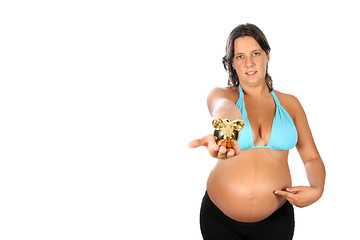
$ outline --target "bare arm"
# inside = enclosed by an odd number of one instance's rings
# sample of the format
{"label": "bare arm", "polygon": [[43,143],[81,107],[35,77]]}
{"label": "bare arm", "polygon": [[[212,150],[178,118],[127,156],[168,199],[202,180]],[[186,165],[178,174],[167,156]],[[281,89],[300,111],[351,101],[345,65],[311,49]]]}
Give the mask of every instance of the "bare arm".
{"label": "bare arm", "polygon": [[237,93],[233,90],[229,89],[215,88],[210,93],[207,100],[208,107],[210,114],[213,118],[222,118],[220,119],[228,118],[229,120],[242,119],[242,116],[240,111],[237,107],[235,103],[237,99],[236,97]]}
{"label": "bare arm", "polygon": [[290,202],[299,207],[304,207],[309,205],[317,201],[321,197],[324,190],[325,178],[325,167],[318,151],[315,144],[305,113],[300,103],[297,99],[294,99],[295,119],[295,124],[298,131],[298,142],[296,146],[300,156],[304,164],[308,179],[310,187],[300,186],[287,189],[287,192],[283,191],[278,191],[279,195],[285,196]]}
{"label": "bare arm", "polygon": [[317,201],[321,196],[324,190],[325,178],[325,168],[323,162],[317,149],[309,126],[305,113],[299,102],[298,102],[299,106],[295,120],[295,123],[298,129],[299,140],[296,146],[302,160],[304,164],[306,171],[308,180],[311,187],[317,190]]}
{"label": "bare arm", "polygon": [[[228,88],[225,89],[221,88],[214,88],[210,93],[207,99],[207,103],[210,115],[214,118],[220,118],[222,119],[227,118],[230,120],[242,119],[241,113],[239,109],[237,108],[235,103],[237,99],[237,95],[236,91]],[[225,147],[220,147],[216,144],[212,134],[208,134],[210,135],[205,136],[200,139],[195,139],[189,143],[189,147],[194,148],[202,146],[206,147],[212,157],[222,159],[226,159],[234,156],[240,153],[240,149],[237,143],[233,149],[228,149]]]}

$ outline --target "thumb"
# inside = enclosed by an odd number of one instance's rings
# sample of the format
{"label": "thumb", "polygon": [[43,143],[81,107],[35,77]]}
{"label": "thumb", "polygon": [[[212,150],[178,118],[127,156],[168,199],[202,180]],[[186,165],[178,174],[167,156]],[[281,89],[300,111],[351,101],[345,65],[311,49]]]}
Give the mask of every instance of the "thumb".
{"label": "thumb", "polygon": [[210,134],[205,136],[200,139],[196,139],[190,142],[188,145],[191,148],[196,148],[201,146],[205,146],[206,147],[214,145],[217,146],[215,142],[214,138],[212,134]]}
{"label": "thumb", "polygon": [[205,141],[202,139],[196,139],[188,143],[188,146],[191,148],[196,148],[201,146],[205,146]]}

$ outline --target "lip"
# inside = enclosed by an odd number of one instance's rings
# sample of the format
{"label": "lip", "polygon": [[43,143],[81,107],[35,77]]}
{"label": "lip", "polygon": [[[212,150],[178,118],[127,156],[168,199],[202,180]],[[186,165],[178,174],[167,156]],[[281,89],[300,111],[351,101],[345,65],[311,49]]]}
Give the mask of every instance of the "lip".
{"label": "lip", "polygon": [[258,72],[256,71],[250,71],[245,73],[247,74],[245,75],[252,76],[254,75]]}

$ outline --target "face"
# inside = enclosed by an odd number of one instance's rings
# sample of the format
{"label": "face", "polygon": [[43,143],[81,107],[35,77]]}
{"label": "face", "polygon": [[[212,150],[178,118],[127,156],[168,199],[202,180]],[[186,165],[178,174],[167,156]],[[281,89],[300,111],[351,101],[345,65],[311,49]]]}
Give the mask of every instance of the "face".
{"label": "face", "polygon": [[233,66],[236,71],[240,81],[244,83],[252,86],[256,86],[265,83],[265,79],[266,69],[268,61],[268,56],[264,50],[263,50],[254,38],[249,36],[246,36],[235,39],[234,44],[234,51]]}

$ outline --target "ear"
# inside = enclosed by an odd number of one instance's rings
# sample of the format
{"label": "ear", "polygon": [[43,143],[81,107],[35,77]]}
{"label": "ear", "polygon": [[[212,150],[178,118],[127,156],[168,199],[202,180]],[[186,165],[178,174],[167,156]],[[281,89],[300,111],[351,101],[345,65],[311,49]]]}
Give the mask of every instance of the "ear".
{"label": "ear", "polygon": [[236,71],[236,68],[234,64],[234,61],[232,61],[231,64],[233,69]]}
{"label": "ear", "polygon": [[270,50],[266,52],[268,53],[266,54],[267,58],[267,64],[269,62],[270,58]]}
{"label": "ear", "polygon": [[240,131],[245,125],[245,122],[242,120],[234,120],[233,123],[234,128],[236,131]]}
{"label": "ear", "polygon": [[223,123],[222,119],[218,118],[215,118],[212,123],[212,125],[215,126],[213,127],[217,129],[218,128],[222,126],[218,126]]}

